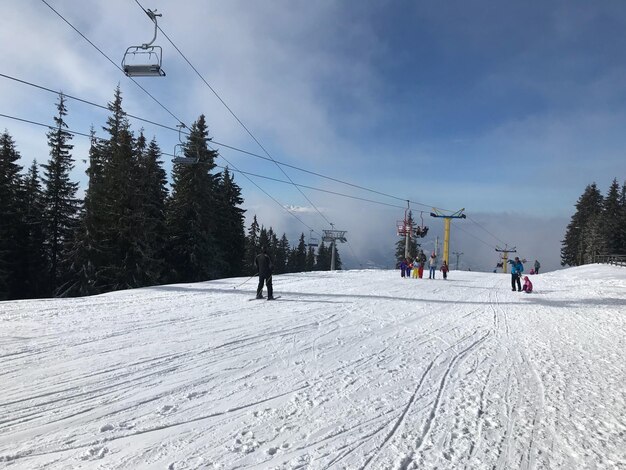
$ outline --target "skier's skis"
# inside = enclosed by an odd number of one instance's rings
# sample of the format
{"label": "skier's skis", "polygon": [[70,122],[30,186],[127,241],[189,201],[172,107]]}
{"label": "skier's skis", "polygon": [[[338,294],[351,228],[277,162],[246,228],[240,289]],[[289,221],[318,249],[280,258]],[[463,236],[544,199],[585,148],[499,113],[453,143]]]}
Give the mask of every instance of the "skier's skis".
{"label": "skier's skis", "polygon": [[274,296],[272,299],[268,299],[265,297],[258,298],[256,297],[249,299],[248,299],[249,301],[260,300],[275,300],[281,298],[281,297],[279,294],[278,296]]}

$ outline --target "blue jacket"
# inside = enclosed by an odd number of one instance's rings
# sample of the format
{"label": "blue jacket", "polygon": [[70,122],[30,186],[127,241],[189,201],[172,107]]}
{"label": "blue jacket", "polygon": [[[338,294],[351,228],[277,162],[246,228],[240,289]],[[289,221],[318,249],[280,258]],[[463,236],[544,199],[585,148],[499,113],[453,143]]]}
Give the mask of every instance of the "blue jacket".
{"label": "blue jacket", "polygon": [[518,262],[513,261],[512,263],[511,261],[511,274],[521,274],[524,270],[523,263],[522,265],[521,261],[516,261]]}

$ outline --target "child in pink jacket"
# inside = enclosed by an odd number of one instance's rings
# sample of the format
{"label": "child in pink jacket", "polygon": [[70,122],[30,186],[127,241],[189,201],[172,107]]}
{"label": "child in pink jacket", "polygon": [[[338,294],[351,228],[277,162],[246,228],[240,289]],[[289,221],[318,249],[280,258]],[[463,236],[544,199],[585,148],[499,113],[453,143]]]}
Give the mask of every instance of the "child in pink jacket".
{"label": "child in pink jacket", "polygon": [[522,288],[523,291],[527,293],[531,293],[533,289],[533,286],[528,276],[525,276],[524,279],[524,284]]}

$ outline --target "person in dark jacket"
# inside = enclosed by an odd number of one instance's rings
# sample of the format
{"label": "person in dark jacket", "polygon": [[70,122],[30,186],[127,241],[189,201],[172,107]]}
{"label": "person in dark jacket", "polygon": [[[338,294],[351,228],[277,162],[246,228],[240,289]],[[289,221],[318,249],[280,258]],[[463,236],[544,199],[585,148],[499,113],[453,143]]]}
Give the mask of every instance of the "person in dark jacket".
{"label": "person in dark jacket", "polygon": [[511,264],[511,281],[512,291],[515,291],[517,286],[517,291],[522,291],[520,278],[524,270],[523,265],[519,258],[520,257],[515,257],[515,261],[509,261]]}
{"label": "person in dark jacket", "polygon": [[259,279],[256,298],[259,299],[263,298],[262,293],[264,282],[267,288],[267,300],[273,300],[273,292],[272,279],[273,263],[264,246],[261,253],[257,255],[254,262],[257,269],[258,269]]}

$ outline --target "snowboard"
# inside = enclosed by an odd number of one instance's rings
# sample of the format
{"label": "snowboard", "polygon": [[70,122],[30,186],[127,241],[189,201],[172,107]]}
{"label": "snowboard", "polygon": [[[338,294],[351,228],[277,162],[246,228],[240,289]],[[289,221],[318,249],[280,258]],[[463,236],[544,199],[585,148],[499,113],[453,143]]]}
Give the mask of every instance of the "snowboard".
{"label": "snowboard", "polygon": [[[248,299],[249,301],[260,300],[269,300],[266,297],[258,298],[255,297],[255,298]],[[280,296],[275,296],[270,300],[275,300],[280,298],[282,296],[278,295]]]}

